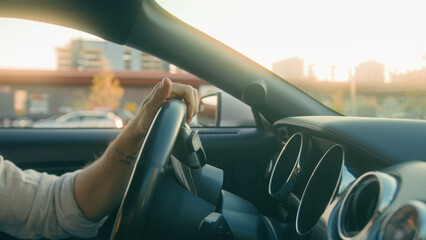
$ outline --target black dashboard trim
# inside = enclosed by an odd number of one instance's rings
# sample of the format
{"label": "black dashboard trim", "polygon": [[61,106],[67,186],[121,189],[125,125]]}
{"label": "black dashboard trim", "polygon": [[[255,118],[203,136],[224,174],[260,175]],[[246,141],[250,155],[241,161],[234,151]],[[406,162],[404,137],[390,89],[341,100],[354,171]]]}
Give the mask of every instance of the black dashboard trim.
{"label": "black dashboard trim", "polygon": [[284,125],[306,130],[316,134],[320,134],[326,138],[355,147],[359,151],[369,155],[388,165],[414,160],[426,161],[426,149],[423,144],[426,140],[426,121],[417,120],[372,118],[360,117],[328,116],[310,116],[306,117],[292,117],[279,120],[274,124],[275,128]]}

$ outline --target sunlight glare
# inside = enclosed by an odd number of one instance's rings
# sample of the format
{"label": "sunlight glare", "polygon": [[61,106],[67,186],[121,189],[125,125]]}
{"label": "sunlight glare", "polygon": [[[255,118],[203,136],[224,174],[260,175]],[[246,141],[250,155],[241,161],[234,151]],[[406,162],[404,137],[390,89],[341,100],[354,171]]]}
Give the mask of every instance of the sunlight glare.
{"label": "sunlight glare", "polygon": [[426,34],[423,30],[423,25],[426,21],[426,16],[423,12],[426,6],[424,0],[392,1],[379,0],[375,1],[365,0],[349,1],[333,0],[311,1],[307,0],[295,1],[267,0],[262,2],[251,0],[234,0],[227,8],[223,7],[230,1],[220,0],[210,2],[187,0],[180,1],[158,0],[160,4],[178,17],[237,50],[270,69],[273,62],[295,56],[304,59],[306,67],[310,64],[316,65],[316,72],[319,78],[330,77],[330,66],[336,66],[336,80],[343,80],[347,79],[349,71],[361,62],[371,60],[383,62],[388,69],[400,72],[421,67],[425,65],[422,55],[426,54]]}
{"label": "sunlight glare", "polygon": [[0,68],[14,68],[37,69],[56,69],[56,48],[65,46],[73,38],[100,39],[92,35],[75,30],[44,23],[26,20],[5,18],[0,18],[0,27],[3,33],[0,39]]}

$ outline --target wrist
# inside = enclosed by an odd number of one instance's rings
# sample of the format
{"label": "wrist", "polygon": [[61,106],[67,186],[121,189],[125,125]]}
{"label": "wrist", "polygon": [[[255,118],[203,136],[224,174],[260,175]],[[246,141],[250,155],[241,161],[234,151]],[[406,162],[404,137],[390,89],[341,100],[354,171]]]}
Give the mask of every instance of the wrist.
{"label": "wrist", "polygon": [[128,130],[134,133],[134,134],[146,136],[148,130],[140,126],[144,124],[142,124],[138,121],[136,117],[132,119],[131,119],[125,127],[124,130]]}

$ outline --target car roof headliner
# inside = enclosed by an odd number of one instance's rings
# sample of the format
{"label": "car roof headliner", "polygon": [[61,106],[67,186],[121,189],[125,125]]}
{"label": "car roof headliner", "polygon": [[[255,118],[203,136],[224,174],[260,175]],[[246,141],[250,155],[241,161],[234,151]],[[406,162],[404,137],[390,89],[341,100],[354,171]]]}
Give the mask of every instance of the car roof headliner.
{"label": "car roof headliner", "polygon": [[21,18],[45,22],[72,28],[76,29],[96,35],[110,41],[120,44],[124,44],[130,32],[133,23],[140,7],[142,0],[121,0],[119,1],[113,0],[45,0],[0,0],[0,16],[5,17]]}

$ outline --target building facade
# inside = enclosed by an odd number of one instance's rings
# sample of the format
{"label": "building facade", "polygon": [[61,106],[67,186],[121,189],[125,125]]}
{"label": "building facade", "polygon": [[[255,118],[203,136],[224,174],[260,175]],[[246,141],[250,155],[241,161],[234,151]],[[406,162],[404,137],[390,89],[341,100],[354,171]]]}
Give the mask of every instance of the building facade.
{"label": "building facade", "polygon": [[355,78],[356,82],[380,83],[386,82],[385,81],[385,67],[382,63],[374,61],[367,61],[362,63],[361,63],[356,67],[355,72]]}
{"label": "building facade", "polygon": [[135,49],[125,46],[109,42],[92,40],[74,39],[66,47],[58,48],[56,49],[57,55],[57,68],[60,70],[69,70],[73,69],[80,70],[99,70],[108,69],[114,71],[137,71],[170,72],[170,64],[155,57]]}
{"label": "building facade", "polygon": [[[41,70],[0,70],[0,115],[0,128],[4,119],[14,120],[23,118],[33,120],[45,119],[52,116],[59,115],[73,111],[83,110],[87,110],[87,105],[91,91],[90,87],[93,83],[93,79],[100,71],[57,70],[59,71]],[[149,93],[155,84],[160,81],[165,77],[173,79],[173,82],[191,85],[200,90],[200,87],[209,85],[207,83],[192,75],[188,74],[178,74],[154,72],[139,72],[121,71],[119,72],[114,72],[115,77],[119,79],[120,85],[124,90],[124,94],[121,99],[117,110],[136,110],[142,101]]]}
{"label": "building facade", "polygon": [[291,82],[299,81],[305,79],[304,70],[304,60],[299,58],[293,57],[294,58],[290,58],[273,63],[272,67],[272,71],[284,79]]}

